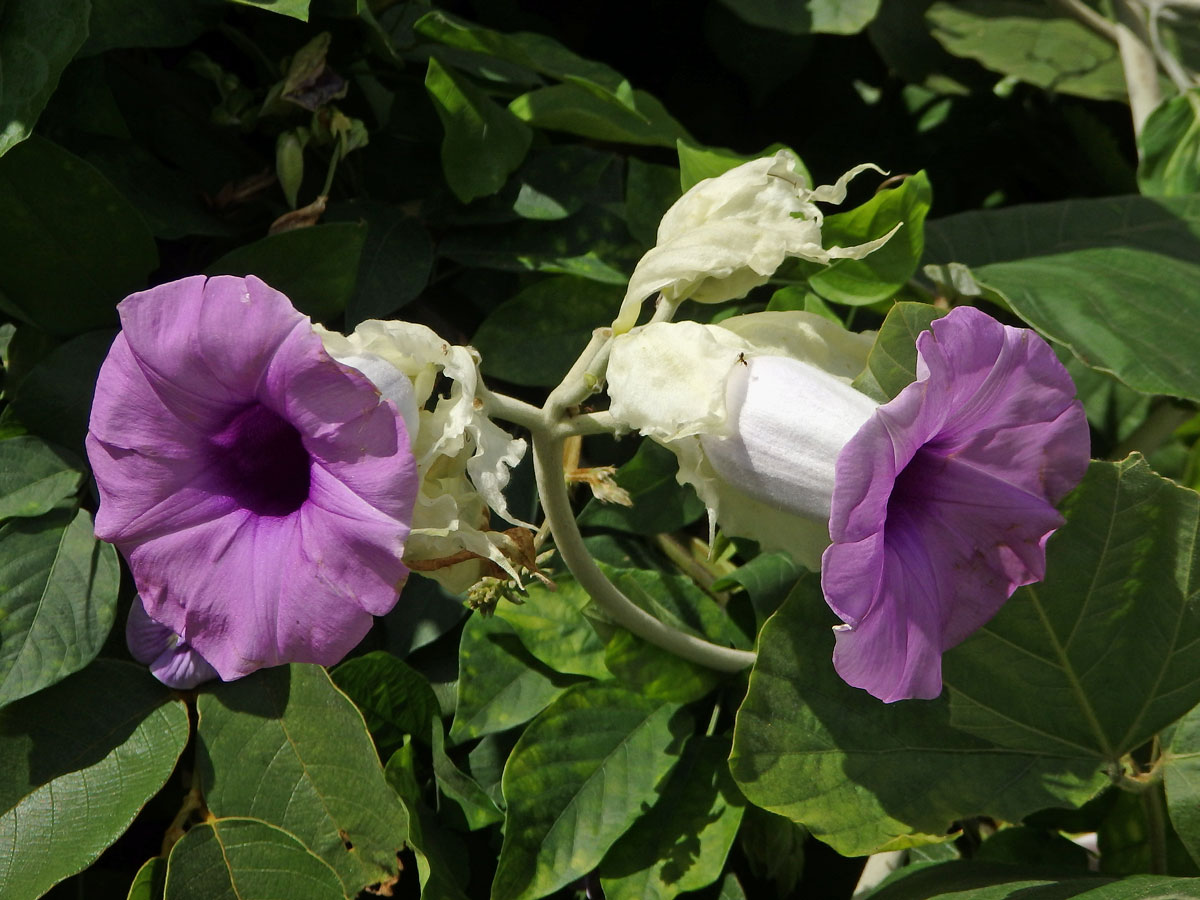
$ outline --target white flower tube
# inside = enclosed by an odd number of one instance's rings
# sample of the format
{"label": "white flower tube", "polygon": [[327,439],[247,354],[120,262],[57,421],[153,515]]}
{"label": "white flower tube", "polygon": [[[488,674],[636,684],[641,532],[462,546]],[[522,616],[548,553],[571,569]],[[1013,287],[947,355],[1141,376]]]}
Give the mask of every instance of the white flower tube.
{"label": "white flower tube", "polygon": [[[483,574],[478,559],[432,569],[419,563],[443,561],[465,552],[490,560],[516,578],[520,576],[511,559],[520,553],[510,536],[488,528],[491,510],[514,525],[533,528],[510,513],[503,491],[526,450],[525,441],[513,437],[489,419],[477,399],[480,383],[477,354],[473,348],[449,344],[426,326],[396,321],[371,320],[361,323],[349,337],[316,327],[330,356],[366,375],[385,398],[393,400],[408,424],[421,483],[405,553],[405,562],[455,592],[466,590]],[[439,375],[450,380],[450,393],[430,403]]]}
{"label": "white flower tube", "polygon": [[837,258],[861,258],[884,244],[897,229],[878,239],[857,246],[823,248],[821,234],[823,215],[816,202],[842,203],[849,181],[867,168],[882,171],[870,164],[855,166],[834,184],[809,189],[803,175],[797,171],[797,159],[790,151],[782,150],[771,157],[754,160],[692,186],[665,214],[658,229],[656,245],[641,258],[633,274],[613,329],[619,335],[635,325],[643,300],[657,292],[674,305],[685,299],[716,303],[741,297],[755,287],[765,283],[788,256],[826,263]]}
{"label": "white flower tube", "polygon": [[852,333],[821,317],[801,312],[769,312],[733,317],[713,326],[690,322],[649,324],[615,338],[607,375],[612,417],[624,426],[650,436],[673,451],[679,460],[678,481],[692,485],[707,507],[712,525],[719,519],[725,532],[757,540],[766,549],[784,549],[805,565],[818,569],[821,553],[829,543],[828,523],[834,461],[838,451],[875,409],[875,403],[849,386],[851,379],[863,369],[874,335]]}

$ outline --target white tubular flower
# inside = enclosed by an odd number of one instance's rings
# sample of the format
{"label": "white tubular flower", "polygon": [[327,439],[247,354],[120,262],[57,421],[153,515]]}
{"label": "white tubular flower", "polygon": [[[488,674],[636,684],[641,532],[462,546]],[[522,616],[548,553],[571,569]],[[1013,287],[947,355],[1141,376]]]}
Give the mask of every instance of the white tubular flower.
{"label": "white tubular flower", "polygon": [[870,164],[856,166],[832,184],[809,189],[793,154],[783,149],[771,157],[754,160],[692,186],[665,214],[659,226],[656,246],[645,254],[635,269],[613,330],[618,334],[629,330],[636,322],[642,302],[656,292],[675,305],[685,299],[714,303],[741,297],[755,287],[765,283],[787,257],[797,257],[825,264],[836,258],[861,258],[884,244],[897,229],[876,240],[852,247],[823,248],[821,234],[823,215],[816,202],[842,203],[850,180],[865,169],[881,170]]}
{"label": "white tubular flower", "polygon": [[[510,513],[503,493],[513,468],[521,461],[527,446],[490,420],[476,397],[480,382],[478,355],[473,348],[449,344],[426,326],[396,321],[371,320],[361,323],[349,337],[316,327],[329,355],[367,375],[385,398],[394,401],[407,423],[421,483],[403,560],[412,568],[438,580],[451,591],[463,592],[483,575],[479,559],[441,566],[445,561],[470,554],[491,561],[519,580],[512,558],[521,555],[512,538],[502,532],[489,530],[489,508],[513,525],[533,528]],[[439,375],[450,381],[450,393],[430,402]]]}
{"label": "white tubular flower", "polygon": [[[829,541],[828,520],[837,452],[872,413],[877,404],[849,386],[851,380],[864,366],[874,335],[852,333],[824,318],[803,312],[766,312],[733,317],[713,326],[690,322],[649,324],[615,338],[607,376],[612,415],[619,423],[655,439],[676,453],[679,463],[678,481],[692,485],[708,510],[712,527],[719,518],[725,532],[757,540],[765,549],[782,549],[815,570]],[[796,443],[795,411],[802,409],[806,424],[803,442]],[[742,434],[755,435],[752,445],[742,440]]]}

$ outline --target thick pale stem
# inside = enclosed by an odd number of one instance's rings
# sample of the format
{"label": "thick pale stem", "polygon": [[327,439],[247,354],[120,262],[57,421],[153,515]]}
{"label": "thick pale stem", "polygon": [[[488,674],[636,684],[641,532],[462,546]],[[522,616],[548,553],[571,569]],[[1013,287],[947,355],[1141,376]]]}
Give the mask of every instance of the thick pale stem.
{"label": "thick pale stem", "polygon": [[562,472],[562,439],[540,429],[533,432],[533,454],[536,480],[543,509],[551,528],[559,555],[592,599],[614,622],[640,637],[679,656],[717,671],[736,672],[754,664],[754,653],[717,645],[670,627],[639,608],[608,580],[590,555],[576,526]]}
{"label": "thick pale stem", "polygon": [[1129,96],[1135,135],[1140,135],[1145,122],[1153,110],[1162,102],[1157,63],[1142,6],[1134,0],[1114,0],[1114,10],[1117,18],[1116,37]]}

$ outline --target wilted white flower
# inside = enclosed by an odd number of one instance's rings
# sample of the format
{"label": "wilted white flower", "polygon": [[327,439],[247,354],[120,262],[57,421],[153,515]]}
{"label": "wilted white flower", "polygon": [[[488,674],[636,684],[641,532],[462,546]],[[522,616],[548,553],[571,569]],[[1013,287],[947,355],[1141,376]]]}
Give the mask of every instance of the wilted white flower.
{"label": "wilted white flower", "polygon": [[[424,325],[394,321],[371,320],[361,323],[349,337],[317,327],[329,355],[367,375],[384,397],[395,401],[397,408],[415,410],[416,422],[408,422],[420,483],[404,562],[458,593],[469,588],[483,573],[477,560],[441,565],[452,558],[472,554],[491,561],[519,580],[519,572],[513,560],[522,558],[520,549],[506,533],[489,529],[489,509],[516,526],[532,527],[510,513],[503,493],[513,468],[521,461],[527,446],[490,420],[477,396],[480,385],[478,353],[472,348],[450,344]],[[450,393],[430,401],[440,375],[450,382]]]}
{"label": "wilted white flower", "polygon": [[790,151],[781,150],[772,157],[753,160],[693,186],[665,214],[658,229],[656,245],[641,258],[632,276],[614,329],[618,334],[629,330],[636,322],[642,302],[656,292],[675,305],[685,299],[713,303],[738,298],[767,281],[788,256],[824,263],[839,258],[861,258],[884,244],[897,229],[878,239],[857,246],[823,248],[821,233],[823,215],[816,202],[842,203],[849,181],[867,168],[882,171],[870,164],[856,166],[831,185],[809,188],[803,175],[797,169],[798,160]]}

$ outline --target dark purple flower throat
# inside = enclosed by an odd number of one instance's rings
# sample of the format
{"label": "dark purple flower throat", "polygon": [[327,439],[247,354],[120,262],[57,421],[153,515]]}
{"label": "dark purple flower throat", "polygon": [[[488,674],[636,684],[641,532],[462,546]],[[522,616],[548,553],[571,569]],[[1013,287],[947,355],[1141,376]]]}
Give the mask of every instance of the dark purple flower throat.
{"label": "dark purple flower throat", "polygon": [[284,516],[296,511],[308,497],[310,488],[310,458],[299,433],[290,423],[264,405],[256,403],[239,411],[218,434],[211,438],[212,458],[222,491],[232,497],[244,508],[260,516]]}

